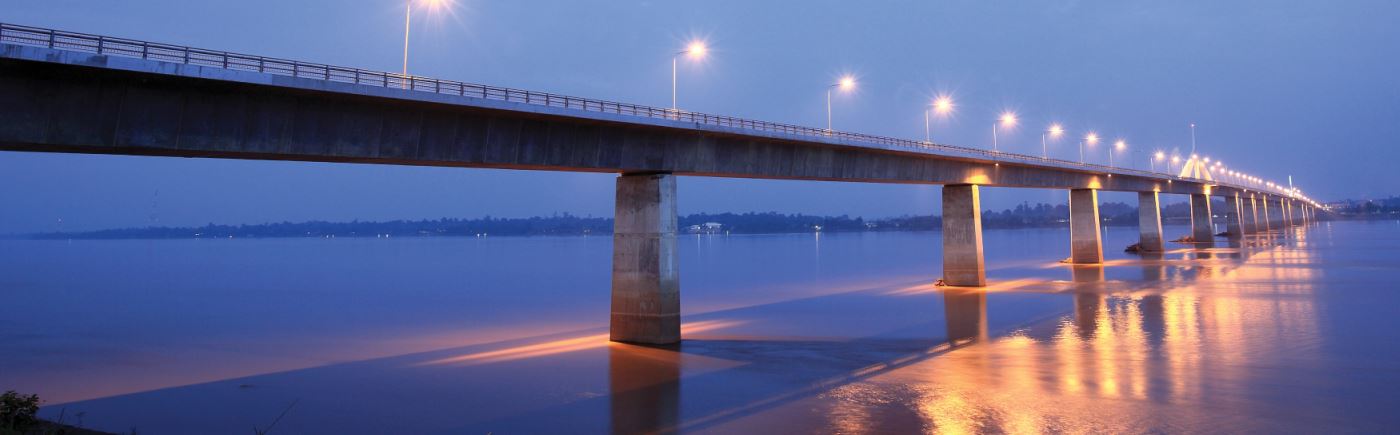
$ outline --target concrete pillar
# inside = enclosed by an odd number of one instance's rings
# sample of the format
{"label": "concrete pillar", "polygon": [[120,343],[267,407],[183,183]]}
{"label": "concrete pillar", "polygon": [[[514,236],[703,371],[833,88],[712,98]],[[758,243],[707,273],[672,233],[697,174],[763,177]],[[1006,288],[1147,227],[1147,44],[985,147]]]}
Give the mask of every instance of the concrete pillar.
{"label": "concrete pillar", "polygon": [[1138,192],[1139,206],[1139,222],[1140,238],[1139,247],[1142,252],[1160,252],[1164,250],[1164,243],[1160,212],[1159,193],[1155,191],[1151,192]]}
{"label": "concrete pillar", "polygon": [[1242,220],[1245,234],[1254,234],[1259,231],[1258,208],[1256,199],[1254,193],[1248,193],[1245,197],[1241,198],[1242,202],[1241,206],[1242,214]]}
{"label": "concrete pillar", "polygon": [[1269,219],[1270,227],[1275,230],[1282,230],[1284,221],[1281,198],[1275,198],[1269,202]]}
{"label": "concrete pillar", "polygon": [[1196,194],[1191,194],[1191,199],[1190,203],[1192,216],[1192,236],[1195,242],[1200,243],[1213,243],[1214,239],[1214,229],[1212,223],[1212,215],[1210,207],[1209,195],[1201,193]]}
{"label": "concrete pillar", "polygon": [[1102,263],[1103,257],[1100,236],[1100,222],[1097,199],[1097,189],[1072,189],[1069,200],[1071,243],[1072,251],[1071,262],[1078,264],[1095,264]]}
{"label": "concrete pillar", "polygon": [[1295,225],[1292,208],[1292,199],[1281,199],[1282,214],[1285,227],[1290,227]]}
{"label": "concrete pillar", "polygon": [[1271,218],[1275,215],[1269,211],[1269,202],[1268,195],[1261,194],[1259,198],[1261,202],[1260,211],[1262,213],[1262,217],[1260,220],[1262,226],[1262,230],[1267,232],[1277,227],[1271,222]]}
{"label": "concrete pillar", "polygon": [[975,185],[944,185],[942,193],[942,214],[943,264],[944,282],[949,285],[958,286],[986,286],[983,250],[979,187]]}
{"label": "concrete pillar", "polygon": [[617,178],[613,260],[610,338],[615,341],[649,344],[672,344],[680,341],[679,267],[676,246],[677,216],[675,199],[676,193],[676,176],[669,174],[625,174]]}
{"label": "concrete pillar", "polygon": [[1230,193],[1225,196],[1226,204],[1226,208],[1225,212],[1227,221],[1227,231],[1230,239],[1240,239],[1243,235],[1243,222],[1240,209],[1240,203],[1238,193]]}

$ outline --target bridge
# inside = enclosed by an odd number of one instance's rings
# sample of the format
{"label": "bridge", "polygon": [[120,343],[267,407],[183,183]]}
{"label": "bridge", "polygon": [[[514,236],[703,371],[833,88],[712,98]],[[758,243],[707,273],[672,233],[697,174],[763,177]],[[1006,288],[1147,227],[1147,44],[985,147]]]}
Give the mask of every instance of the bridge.
{"label": "bridge", "polygon": [[943,280],[950,286],[986,287],[979,188],[983,185],[1068,190],[1072,264],[1102,264],[1103,258],[1097,196],[1099,191],[1138,192],[1141,249],[1164,251],[1159,195],[1190,195],[1193,242],[1206,245],[1215,241],[1210,197],[1224,197],[1228,237],[1265,234],[1313,221],[1321,207],[1296,190],[1241,177],[1212,177],[1207,166],[1170,174],[646,106],[79,33],[0,23],[0,150],[42,152],[328,162],[617,173],[610,332],[612,340],[664,345],[680,341],[680,283],[677,252],[676,176],[700,176],[942,185]]}

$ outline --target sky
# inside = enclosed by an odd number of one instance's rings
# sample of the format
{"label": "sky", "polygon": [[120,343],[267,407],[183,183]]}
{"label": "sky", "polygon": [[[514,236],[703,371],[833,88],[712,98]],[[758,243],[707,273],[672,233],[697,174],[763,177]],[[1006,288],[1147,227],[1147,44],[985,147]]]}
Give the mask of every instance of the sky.
{"label": "sky", "polygon": [[[1388,0],[1090,1],[825,1],[456,0],[450,8],[435,11],[416,3],[410,38],[411,74],[659,106],[670,105],[671,55],[699,37],[711,48],[704,60],[679,62],[678,99],[683,109],[819,127],[825,123],[825,88],[845,73],[857,76],[856,90],[833,99],[835,129],[922,140],[924,110],[936,95],[951,94],[957,111],[931,125],[935,142],[989,148],[994,120],[1004,110],[1016,111],[1022,123],[999,134],[1000,150],[1039,155],[1040,133],[1051,121],[1065,124],[1070,136],[1048,145],[1052,157],[1078,159],[1077,138],[1091,130],[1129,143],[1115,163],[1145,168],[1152,151],[1190,153],[1190,124],[1197,124],[1197,152],[1273,181],[1286,182],[1289,175],[1310,196],[1322,200],[1400,195],[1395,163],[1400,156],[1400,25],[1400,3]],[[133,226],[227,224],[314,220],[372,220],[555,214],[612,216],[614,174],[0,152],[0,234]],[[405,2],[401,0],[1,0],[0,22],[37,26],[386,71],[401,69]],[[938,213],[939,186],[681,177],[677,201],[681,213],[766,211],[874,217]],[[983,192],[984,209],[1001,209],[1023,202],[1065,203],[1064,191],[990,188]],[[1107,148],[1087,149],[1089,161],[1107,162]],[[1105,192],[1100,200],[1133,202],[1131,194]]]}

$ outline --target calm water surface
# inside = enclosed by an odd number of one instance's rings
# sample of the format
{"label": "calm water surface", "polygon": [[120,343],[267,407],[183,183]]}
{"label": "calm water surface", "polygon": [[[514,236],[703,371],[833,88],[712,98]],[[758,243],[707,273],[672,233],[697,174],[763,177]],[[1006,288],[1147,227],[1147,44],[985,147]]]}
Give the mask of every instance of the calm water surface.
{"label": "calm water surface", "polygon": [[[105,241],[0,241],[0,388],[38,393],[48,401],[42,413],[98,429],[147,433],[244,433],[278,419],[275,433],[569,433],[673,431],[721,433],[1216,432],[1396,432],[1400,426],[1400,249],[1400,222],[1331,223],[1205,248],[1176,245],[1165,256],[1144,258],[1120,252],[1136,238],[1135,228],[1107,229],[1104,267],[1070,267],[1056,262],[1068,255],[1067,229],[987,231],[985,237],[991,287],[976,292],[932,286],[940,271],[939,233],[902,233],[683,237],[680,246],[685,342],[665,349],[607,343],[610,237]],[[1167,227],[1168,236],[1185,235],[1187,228]]]}

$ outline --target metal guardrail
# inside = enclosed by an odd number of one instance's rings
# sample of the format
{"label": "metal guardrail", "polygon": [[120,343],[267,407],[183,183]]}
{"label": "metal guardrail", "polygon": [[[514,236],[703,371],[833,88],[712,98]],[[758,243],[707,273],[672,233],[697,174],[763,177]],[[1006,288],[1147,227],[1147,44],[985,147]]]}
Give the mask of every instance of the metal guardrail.
{"label": "metal guardrail", "polygon": [[[1051,165],[1088,171],[1184,180],[1207,181],[1184,178],[1165,173],[1040,157],[866,134],[845,132],[802,126],[601,100],[393,73],[212,50],[26,26],[0,23],[0,42],[109,55],[329,81],[461,96],[604,113],[681,121],[698,124],[837,140],[857,145],[863,143],[931,151],[946,151],[987,158],[993,161]],[[1267,191],[1266,187],[1214,182],[1228,186]]]}

